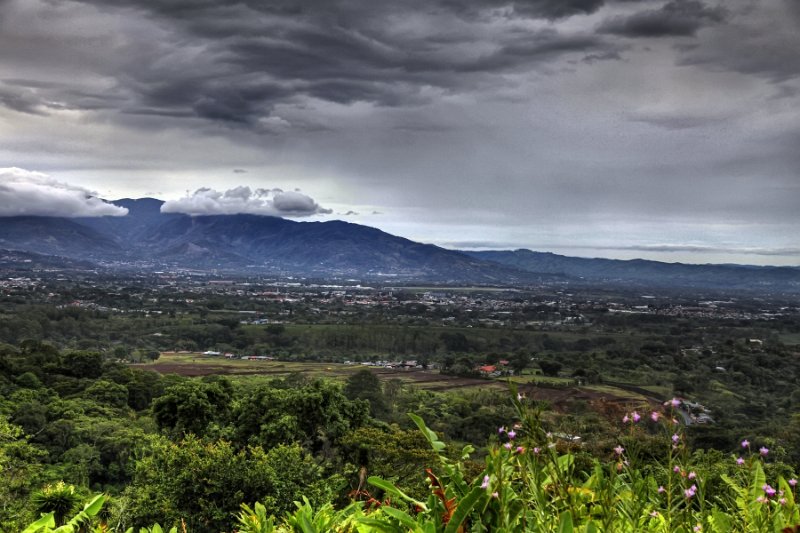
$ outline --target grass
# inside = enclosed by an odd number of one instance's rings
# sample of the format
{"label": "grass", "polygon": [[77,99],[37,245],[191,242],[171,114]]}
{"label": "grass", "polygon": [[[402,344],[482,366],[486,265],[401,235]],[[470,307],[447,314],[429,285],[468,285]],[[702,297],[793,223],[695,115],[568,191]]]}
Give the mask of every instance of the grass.
{"label": "grass", "polygon": [[533,384],[556,385],[574,385],[576,382],[575,378],[553,377],[538,375],[523,375],[519,376],[514,376],[501,378],[503,381],[510,380],[511,382],[523,384]]}
{"label": "grass", "polygon": [[584,389],[600,393],[604,393],[613,395],[623,399],[634,401],[640,401],[646,404],[647,399],[640,394],[608,385],[588,385],[581,387]]}
{"label": "grass", "polygon": [[796,345],[794,346],[800,345],[800,333],[783,333],[779,335],[779,339],[783,344],[790,345]]}

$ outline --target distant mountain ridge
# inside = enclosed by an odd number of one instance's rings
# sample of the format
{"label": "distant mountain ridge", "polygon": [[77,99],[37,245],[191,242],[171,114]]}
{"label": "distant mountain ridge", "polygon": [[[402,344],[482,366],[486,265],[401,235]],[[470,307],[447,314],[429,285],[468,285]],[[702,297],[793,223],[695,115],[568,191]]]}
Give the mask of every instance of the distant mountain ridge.
{"label": "distant mountain ridge", "polygon": [[107,268],[149,268],[178,267],[259,274],[413,280],[460,284],[469,283],[511,285],[544,282],[605,283],[668,287],[743,288],[800,292],[800,268],[729,265],[690,265],[641,260],[584,259],[528,250],[500,251],[456,251],[419,243],[366,226],[341,221],[299,222],[276,217],[240,214],[234,215],[194,216],[161,212],[162,201],[154,198],[126,199],[111,202],[129,210],[128,216],[89,218],[25,217],[0,217],[0,249],[15,250],[100,264]]}
{"label": "distant mountain ridge", "polygon": [[113,266],[149,263],[153,265],[260,273],[325,277],[342,276],[431,280],[439,282],[496,284],[535,281],[538,277],[527,272],[485,263],[461,253],[391,235],[375,228],[341,221],[317,222],[298,222],[277,217],[241,214],[235,215],[193,216],[160,212],[163,201],[152,198],[126,199],[111,202],[129,210],[127,216],[66,219],[54,217],[9,217],[0,219],[0,248],[26,251],[89,260]]}
{"label": "distant mountain ridge", "polygon": [[800,293],[800,268],[768,266],[667,263],[641,259],[625,260],[570,257],[547,252],[537,252],[526,249],[499,251],[463,251],[474,258],[525,271],[557,275],[604,283],[620,283],[633,282],[646,285],[717,288],[757,288],[761,286],[779,286]]}

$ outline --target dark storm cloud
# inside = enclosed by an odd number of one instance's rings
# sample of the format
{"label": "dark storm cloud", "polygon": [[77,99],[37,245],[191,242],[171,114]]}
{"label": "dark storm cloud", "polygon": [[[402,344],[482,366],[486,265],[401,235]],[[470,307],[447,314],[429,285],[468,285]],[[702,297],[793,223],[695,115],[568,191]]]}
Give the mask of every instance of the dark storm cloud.
{"label": "dark storm cloud", "polygon": [[523,0],[510,2],[506,0],[486,0],[482,2],[469,0],[443,0],[442,5],[461,15],[478,16],[488,8],[509,8],[516,15],[525,17],[555,20],[577,15],[593,13],[605,4],[604,0]]}
{"label": "dark storm cloud", "polygon": [[725,19],[726,13],[722,7],[710,7],[697,0],[673,0],[663,5],[660,9],[641,11],[626,17],[621,16],[606,20],[599,28],[599,32],[614,34],[629,37],[656,37],[679,36],[692,36],[703,27],[719,23]]}
{"label": "dark storm cloud", "polygon": [[[276,104],[298,104],[308,98],[340,104],[363,102],[386,107],[416,106],[429,101],[428,89],[456,93],[486,82],[489,76],[527,70],[574,52],[593,59],[619,59],[618,47],[598,36],[579,32],[563,33],[551,27],[533,27],[525,21],[552,20],[595,12],[604,0],[438,1],[409,0],[393,3],[377,3],[365,0],[240,2],[125,0],[106,2],[84,0],[73,5],[94,6],[99,22],[106,16],[121,22],[123,36],[106,36],[111,43],[114,60],[98,57],[92,67],[104,81],[113,80],[106,91],[95,91],[75,79],[43,87],[4,84],[0,89],[0,104],[24,113],[46,113],[53,104],[67,109],[118,110],[125,115],[160,116],[166,119],[197,118],[232,126],[260,127],[260,120],[273,114]],[[35,44],[35,35],[30,36],[31,43],[19,62],[28,61],[45,43]],[[79,43],[75,61],[93,53],[86,43]],[[47,3],[38,4],[43,13],[52,9]],[[468,12],[481,13],[481,18],[463,17]],[[426,18],[428,22],[414,22],[415,15]],[[397,24],[409,17],[408,24]]]}

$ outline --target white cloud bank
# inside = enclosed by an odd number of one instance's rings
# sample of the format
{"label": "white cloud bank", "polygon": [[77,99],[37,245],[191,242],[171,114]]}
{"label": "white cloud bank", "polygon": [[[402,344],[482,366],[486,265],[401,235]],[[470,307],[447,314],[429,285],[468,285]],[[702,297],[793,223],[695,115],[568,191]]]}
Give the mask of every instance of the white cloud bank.
{"label": "white cloud bank", "polygon": [[14,167],[0,169],[0,217],[23,216],[84,217],[115,216],[127,216],[128,210],[106,202],[96,197],[94,193],[84,188],[57,181],[45,174]]}
{"label": "white cloud bank", "polygon": [[252,190],[246,186],[241,186],[222,192],[208,188],[200,188],[193,193],[177,200],[167,201],[161,207],[162,213],[181,213],[194,216],[201,215],[217,215],[246,214],[265,215],[285,217],[303,217],[318,214],[330,214],[332,210],[323,208],[310,197],[298,191],[284,191],[280,189],[260,189]]}

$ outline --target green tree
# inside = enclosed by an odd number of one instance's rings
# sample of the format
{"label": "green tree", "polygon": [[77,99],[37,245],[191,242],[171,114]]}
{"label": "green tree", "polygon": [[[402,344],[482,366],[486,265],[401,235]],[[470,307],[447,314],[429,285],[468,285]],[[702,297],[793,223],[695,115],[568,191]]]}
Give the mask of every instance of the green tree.
{"label": "green tree", "polygon": [[344,392],[347,397],[352,400],[362,399],[368,401],[370,405],[370,412],[373,417],[380,418],[384,417],[388,412],[388,407],[386,399],[383,392],[383,388],[380,380],[374,373],[367,369],[361,369],[351,375],[346,381]]}
{"label": "green tree", "polygon": [[235,522],[235,515],[243,502],[263,502],[271,514],[280,515],[294,507],[293,503],[304,495],[317,502],[327,502],[340,478],[327,480],[321,468],[298,445],[278,446],[266,452],[258,446],[237,451],[226,441],[204,442],[192,435],[183,440],[173,443],[163,438],[152,438],[147,454],[137,464],[133,483],[126,489],[127,511],[121,518],[123,525],[138,527],[156,522],[167,525],[178,525],[183,518],[189,531],[231,531]]}
{"label": "green tree", "polygon": [[191,433],[202,436],[210,422],[220,420],[229,411],[230,393],[228,389],[219,383],[208,383],[196,380],[187,380],[167,388],[163,394],[153,402],[153,415],[158,425],[179,435]]}

